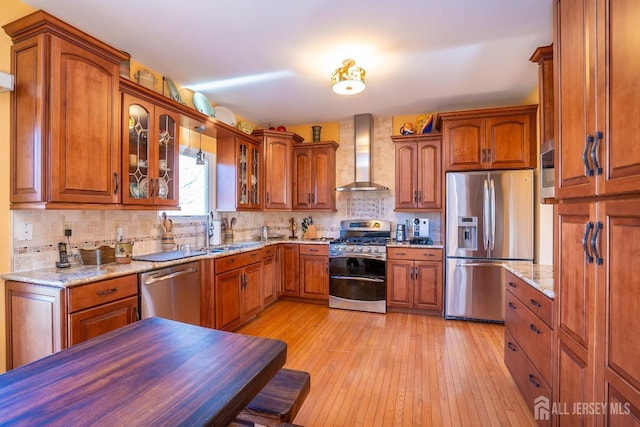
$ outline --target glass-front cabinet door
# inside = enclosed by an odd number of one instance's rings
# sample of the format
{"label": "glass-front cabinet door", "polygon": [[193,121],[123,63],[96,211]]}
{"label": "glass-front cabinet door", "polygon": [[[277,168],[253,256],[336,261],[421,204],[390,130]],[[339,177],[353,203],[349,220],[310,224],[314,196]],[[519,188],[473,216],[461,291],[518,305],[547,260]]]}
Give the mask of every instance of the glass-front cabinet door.
{"label": "glass-front cabinet door", "polygon": [[237,169],[238,173],[238,207],[247,208],[260,208],[259,190],[260,170],[260,149],[258,145],[246,142],[241,140],[238,144],[238,165]]}
{"label": "glass-front cabinet door", "polygon": [[137,204],[171,206],[178,206],[178,144],[176,115],[151,103],[127,94],[123,94],[123,149],[124,156],[123,163],[125,172],[123,179],[123,202],[129,204]]}

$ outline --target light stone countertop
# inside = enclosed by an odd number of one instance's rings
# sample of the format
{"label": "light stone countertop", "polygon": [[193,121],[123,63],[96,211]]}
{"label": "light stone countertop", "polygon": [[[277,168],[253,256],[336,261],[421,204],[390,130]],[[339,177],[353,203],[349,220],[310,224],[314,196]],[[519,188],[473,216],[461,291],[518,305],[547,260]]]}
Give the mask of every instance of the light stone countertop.
{"label": "light stone countertop", "polygon": [[411,244],[407,242],[399,242],[392,240],[387,243],[387,247],[392,248],[416,248],[421,249],[425,248],[434,249],[444,249],[444,244],[441,242],[435,242],[431,245]]}
{"label": "light stone countertop", "polygon": [[503,264],[504,268],[514,274],[525,282],[546,295],[551,298],[555,298],[554,287],[554,274],[552,265],[546,265],[534,264],[526,262],[510,262]]}
{"label": "light stone countertop", "polygon": [[[270,240],[263,242],[252,241],[252,246],[238,249],[187,257],[171,261],[156,262],[140,261],[133,260],[128,264],[109,263],[98,266],[74,264],[69,268],[60,269],[54,267],[29,271],[4,273],[1,277],[5,280],[23,282],[61,288],[71,287],[92,282],[129,275],[186,263],[203,259],[208,259],[232,255],[262,248],[266,246],[284,243],[311,244],[329,245],[331,238],[322,240],[286,239]],[[234,242],[233,245],[240,244],[248,242]],[[134,256],[142,256],[138,254]]]}

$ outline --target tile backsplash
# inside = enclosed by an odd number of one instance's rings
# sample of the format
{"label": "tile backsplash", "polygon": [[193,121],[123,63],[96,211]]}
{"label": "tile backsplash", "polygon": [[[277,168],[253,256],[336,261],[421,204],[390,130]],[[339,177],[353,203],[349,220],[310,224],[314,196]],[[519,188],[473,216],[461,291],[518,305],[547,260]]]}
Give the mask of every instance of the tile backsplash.
{"label": "tile backsplash", "polygon": [[[12,272],[24,271],[53,267],[58,259],[57,243],[68,241],[64,234],[64,224],[71,224],[72,235],[69,239],[72,248],[76,253],[78,248],[92,248],[103,245],[113,246],[116,240],[117,227],[122,227],[124,241],[134,241],[133,251],[135,255],[162,251],[161,242],[160,212],[153,211],[107,210],[12,210],[11,215],[14,234],[11,258]],[[414,217],[425,217],[430,219],[430,235],[436,243],[442,241],[441,218],[439,213],[416,214],[394,212],[395,182],[394,146],[390,139],[392,122],[389,118],[374,118],[374,133],[372,167],[372,180],[391,189],[390,191],[370,192],[336,192],[337,213],[309,212],[218,212],[218,219],[237,217],[237,222],[234,231],[234,241],[258,240],[262,225],[270,226],[270,234],[283,234],[289,236],[289,219],[294,218],[298,227],[297,236],[302,237],[301,223],[304,217],[312,216],[319,237],[338,237],[340,220],[357,218],[370,219],[385,219],[392,222],[392,235],[397,222],[402,223]],[[354,181],[354,154],[353,121],[345,121],[340,124],[340,143],[336,157],[336,185],[341,186]],[[195,249],[205,246],[206,216],[195,216],[187,217],[174,215],[167,211],[174,224],[174,239],[176,244],[189,243]],[[19,232],[22,224],[33,224],[33,240],[22,240]],[[71,263],[79,263],[72,256]]]}

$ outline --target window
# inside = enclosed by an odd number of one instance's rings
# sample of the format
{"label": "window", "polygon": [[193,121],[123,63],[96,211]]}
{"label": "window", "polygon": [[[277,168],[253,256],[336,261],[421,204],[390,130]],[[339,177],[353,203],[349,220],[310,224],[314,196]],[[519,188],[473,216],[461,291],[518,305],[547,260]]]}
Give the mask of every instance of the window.
{"label": "window", "polygon": [[214,166],[214,157],[210,154],[205,152],[205,165],[196,165],[196,158],[197,152],[191,148],[180,146],[179,169],[179,203],[182,211],[177,211],[171,214],[184,216],[205,215],[215,209],[214,196],[215,181]]}

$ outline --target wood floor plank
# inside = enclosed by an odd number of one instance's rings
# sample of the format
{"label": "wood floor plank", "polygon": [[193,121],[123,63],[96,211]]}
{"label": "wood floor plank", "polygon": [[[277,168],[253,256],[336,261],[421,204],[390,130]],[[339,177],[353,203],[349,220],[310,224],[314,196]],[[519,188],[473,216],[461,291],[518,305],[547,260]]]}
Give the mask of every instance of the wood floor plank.
{"label": "wood floor plank", "polygon": [[288,343],[287,368],[304,370],[311,374],[311,389],[294,422],[306,426],[460,426],[479,425],[498,426],[507,425],[532,426],[536,425],[503,363],[504,329],[502,325],[447,320],[437,317],[397,313],[378,314],[331,309],[322,305],[280,301],[265,309],[257,318],[241,328],[236,332],[279,339]]}

